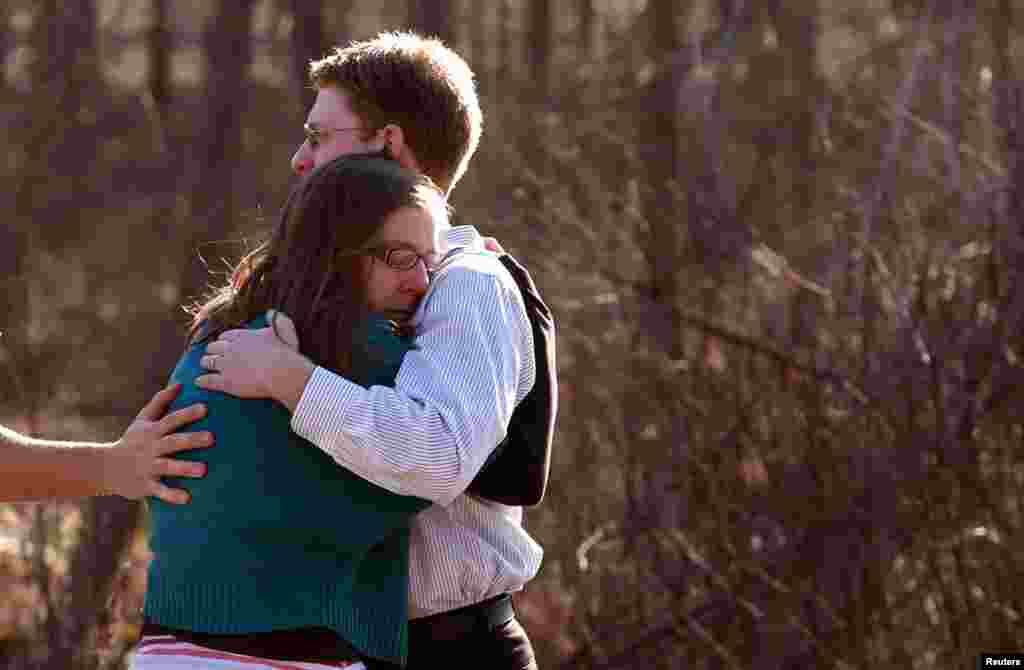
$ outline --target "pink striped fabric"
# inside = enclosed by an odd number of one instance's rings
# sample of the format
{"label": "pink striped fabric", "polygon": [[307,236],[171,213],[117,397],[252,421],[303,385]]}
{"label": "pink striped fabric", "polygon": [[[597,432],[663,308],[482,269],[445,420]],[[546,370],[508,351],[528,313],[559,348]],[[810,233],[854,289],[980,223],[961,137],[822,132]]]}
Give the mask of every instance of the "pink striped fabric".
{"label": "pink striped fabric", "polygon": [[367,670],[361,661],[345,661],[334,663],[287,661],[265,659],[207,648],[178,640],[172,636],[144,636],[131,654],[128,670],[183,670],[187,669],[210,670],[335,670],[343,668],[347,670]]}

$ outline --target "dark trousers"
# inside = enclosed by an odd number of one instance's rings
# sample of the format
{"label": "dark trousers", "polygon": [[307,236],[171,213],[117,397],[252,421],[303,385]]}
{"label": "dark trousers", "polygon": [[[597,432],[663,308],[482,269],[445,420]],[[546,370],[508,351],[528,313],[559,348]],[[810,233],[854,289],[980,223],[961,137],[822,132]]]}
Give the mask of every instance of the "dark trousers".
{"label": "dark trousers", "polygon": [[[479,668],[483,670],[538,670],[533,649],[525,631],[517,619],[514,618],[491,629],[481,628],[458,639],[439,641],[432,639],[426,631],[419,631],[413,626],[410,630],[407,670],[436,670],[440,668]],[[371,661],[366,663],[369,670],[397,670],[399,666]]]}
{"label": "dark trousers", "polygon": [[533,648],[525,631],[517,619],[513,619],[490,630],[480,630],[462,639],[452,641],[436,642],[424,636],[410,634],[408,670],[434,670],[445,667],[462,668],[480,668],[484,670],[537,670]]}

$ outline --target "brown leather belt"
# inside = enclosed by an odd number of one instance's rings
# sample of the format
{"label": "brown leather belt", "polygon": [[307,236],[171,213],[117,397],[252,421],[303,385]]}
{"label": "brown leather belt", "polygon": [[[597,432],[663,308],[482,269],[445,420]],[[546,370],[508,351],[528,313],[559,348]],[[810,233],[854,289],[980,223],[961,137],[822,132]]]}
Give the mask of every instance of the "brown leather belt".
{"label": "brown leather belt", "polygon": [[502,594],[476,604],[450,611],[411,620],[409,624],[410,648],[417,643],[454,641],[475,633],[486,632],[498,627],[516,617],[511,594]]}

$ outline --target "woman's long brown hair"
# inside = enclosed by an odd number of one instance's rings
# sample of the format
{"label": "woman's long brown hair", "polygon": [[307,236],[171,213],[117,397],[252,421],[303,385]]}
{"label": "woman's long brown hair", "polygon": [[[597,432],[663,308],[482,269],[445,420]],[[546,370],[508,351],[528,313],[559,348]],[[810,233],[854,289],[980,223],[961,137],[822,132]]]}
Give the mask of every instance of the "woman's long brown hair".
{"label": "woman's long brown hair", "polygon": [[421,207],[437,215],[445,216],[444,198],[428,178],[405,169],[396,162],[377,154],[343,156],[317,169],[291,192],[269,239],[245,256],[233,271],[230,281],[195,311],[189,334],[189,343],[210,341],[226,330],[239,327],[272,309],[288,314],[296,326],[302,353],[317,363],[344,375],[351,370],[354,336],[368,314],[365,285],[359,257],[342,254],[365,248],[390,214],[403,207]]}

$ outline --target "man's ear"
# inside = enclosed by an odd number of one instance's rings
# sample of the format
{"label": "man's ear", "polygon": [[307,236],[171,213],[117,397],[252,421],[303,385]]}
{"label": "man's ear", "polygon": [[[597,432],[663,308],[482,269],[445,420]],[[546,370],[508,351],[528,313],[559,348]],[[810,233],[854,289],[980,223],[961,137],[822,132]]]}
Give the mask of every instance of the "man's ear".
{"label": "man's ear", "polygon": [[383,148],[387,153],[401,165],[406,168],[418,172],[422,172],[419,164],[411,149],[407,144],[403,129],[399,126],[394,124],[388,124],[382,130],[382,134],[385,144]]}

